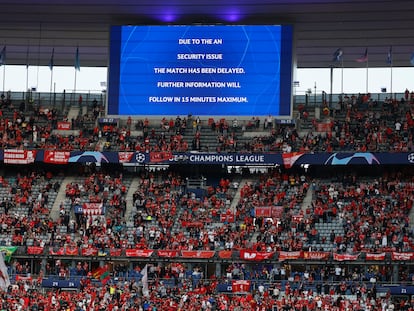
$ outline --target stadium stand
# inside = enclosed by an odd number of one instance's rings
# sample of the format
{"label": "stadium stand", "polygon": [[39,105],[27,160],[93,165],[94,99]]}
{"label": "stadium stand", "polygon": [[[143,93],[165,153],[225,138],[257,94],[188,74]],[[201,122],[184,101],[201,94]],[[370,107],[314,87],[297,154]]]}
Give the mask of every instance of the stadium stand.
{"label": "stadium stand", "polygon": [[[306,114],[306,107],[298,107],[298,124],[281,125],[256,118],[249,120],[202,119],[192,116],[167,120],[124,120],[111,124],[100,123],[97,103],[92,101],[85,114],[71,121],[72,130],[59,135],[58,122],[68,122],[67,113],[61,115],[46,108],[32,112],[11,110],[12,101],[2,109],[3,150],[41,148],[46,151],[79,152],[72,155],[77,158],[101,156],[100,161],[68,162],[67,153],[61,154],[66,165],[27,162],[23,167],[4,164],[0,181],[1,215],[0,248],[6,253],[7,269],[11,282],[0,298],[4,310],[155,310],[341,310],[409,310],[411,302],[406,292],[411,290],[414,272],[410,263],[413,255],[412,204],[414,199],[412,173],[406,166],[384,166],[374,169],[356,165],[349,169],[275,166],[218,168],[211,165],[197,172],[178,164],[165,167],[165,160],[191,152],[209,151],[225,155],[234,152],[274,152],[284,154],[299,152],[365,152],[369,151],[412,152],[411,101],[373,101],[368,97],[345,99],[338,104],[339,109],[328,112],[317,120]],[[106,154],[99,151],[119,151],[126,156],[140,152],[155,153],[154,165],[125,167],[103,162]]]}

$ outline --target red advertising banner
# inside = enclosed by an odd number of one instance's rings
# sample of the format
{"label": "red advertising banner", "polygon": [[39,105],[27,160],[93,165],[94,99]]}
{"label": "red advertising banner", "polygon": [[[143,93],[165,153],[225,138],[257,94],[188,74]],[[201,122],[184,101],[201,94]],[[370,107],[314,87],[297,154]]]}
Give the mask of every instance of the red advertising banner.
{"label": "red advertising banner", "polygon": [[274,252],[260,252],[249,250],[240,250],[240,258],[245,260],[254,261],[260,261],[272,258],[274,254]]}
{"label": "red advertising banner", "polygon": [[67,246],[65,252],[66,255],[79,255],[79,251],[78,247],[74,246]]}
{"label": "red advertising banner", "polygon": [[60,130],[71,130],[71,122],[63,121],[58,121],[57,124],[57,129]]}
{"label": "red advertising banner", "polygon": [[121,163],[129,163],[131,160],[134,154],[134,152],[118,152],[118,161]]}
{"label": "red advertising banner", "polygon": [[45,150],[44,153],[44,161],[45,163],[62,164],[67,164],[69,160],[70,156],[70,152],[68,151],[55,151]]}
{"label": "red advertising banner", "polygon": [[186,258],[195,258],[206,259],[211,258],[215,255],[215,251],[188,251],[182,250],[181,253],[181,257]]}
{"label": "red advertising banner", "polygon": [[5,149],[4,152],[4,163],[11,164],[25,164],[34,163],[36,156],[36,150],[27,150],[9,149]]}
{"label": "red advertising banner", "polygon": [[98,255],[98,249],[89,247],[90,248],[82,248],[81,252],[82,254],[82,256],[94,256]]}
{"label": "red advertising banner", "polygon": [[246,280],[233,280],[232,283],[232,292],[235,293],[245,293],[250,292],[251,282],[252,281]]}
{"label": "red advertising banner", "polygon": [[340,254],[334,253],[333,255],[333,259],[337,261],[353,261],[357,260],[360,254]]}
{"label": "red advertising banner", "polygon": [[230,259],[232,257],[232,253],[234,253],[230,250],[221,250],[223,251],[219,251],[218,254],[219,258],[224,259]]}
{"label": "red advertising banner", "polygon": [[392,252],[391,255],[392,260],[405,261],[413,260],[414,258],[414,252],[401,253],[399,252]]}
{"label": "red advertising banner", "polygon": [[303,252],[303,257],[304,259],[317,260],[325,260],[329,258],[329,252],[312,251],[310,252]]}
{"label": "red advertising banner", "polygon": [[147,258],[151,256],[152,255],[154,251],[152,250],[133,249],[126,249],[125,253],[127,257],[143,257]]}
{"label": "red advertising banner", "polygon": [[380,261],[385,260],[386,253],[384,252],[382,253],[366,253],[366,260]]}
{"label": "red advertising banner", "polygon": [[281,261],[293,259],[298,259],[302,257],[302,252],[300,251],[287,252],[285,251],[281,251],[280,250],[278,258],[280,262]]}
{"label": "red advertising banner", "polygon": [[111,248],[109,252],[110,254],[110,256],[121,256],[122,252],[122,249],[119,249]]}
{"label": "red advertising banner", "polygon": [[35,246],[28,246],[27,249],[27,254],[32,255],[38,255],[43,253],[44,249],[43,247]]}
{"label": "red advertising banner", "polygon": [[64,247],[61,247],[55,250],[53,249],[55,248],[51,247],[49,249],[49,254],[52,255],[63,255],[65,254],[65,250]]}
{"label": "red advertising banner", "polygon": [[150,162],[153,163],[163,162],[168,161],[173,158],[173,156],[172,152],[150,152]]}
{"label": "red advertising banner", "polygon": [[158,250],[157,253],[159,257],[166,258],[179,257],[180,255],[180,251],[176,250]]}

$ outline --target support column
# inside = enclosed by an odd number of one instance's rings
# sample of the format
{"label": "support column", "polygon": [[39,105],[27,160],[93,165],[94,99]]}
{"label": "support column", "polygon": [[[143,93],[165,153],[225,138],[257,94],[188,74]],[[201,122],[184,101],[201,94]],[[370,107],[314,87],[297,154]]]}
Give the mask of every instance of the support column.
{"label": "support column", "polygon": [[219,278],[221,277],[222,273],[221,274],[222,268],[221,263],[216,263],[215,274],[216,277]]}
{"label": "support column", "polygon": [[397,265],[393,265],[392,276],[392,281],[393,283],[398,282],[399,282],[399,264],[395,264]]}

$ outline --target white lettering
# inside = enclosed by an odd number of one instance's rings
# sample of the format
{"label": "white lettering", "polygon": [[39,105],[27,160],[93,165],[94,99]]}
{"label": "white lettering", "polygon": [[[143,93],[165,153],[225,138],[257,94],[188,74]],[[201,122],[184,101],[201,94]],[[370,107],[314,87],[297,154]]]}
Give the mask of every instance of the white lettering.
{"label": "white lettering", "polygon": [[247,103],[248,101],[247,97],[217,97],[217,102],[228,102],[232,103],[235,102],[244,103],[242,102]]}
{"label": "white lettering", "polygon": [[244,258],[247,259],[252,259],[256,258],[256,253],[254,253],[244,252]]}
{"label": "white lettering", "polygon": [[206,56],[206,54],[177,54],[177,59],[180,60],[204,60]]}
{"label": "white lettering", "polygon": [[233,160],[233,155],[228,155],[216,154],[218,155],[213,154],[209,154],[207,155],[190,155],[190,161],[193,162],[232,162]]}
{"label": "white lettering", "polygon": [[212,103],[216,102],[216,97],[189,97],[189,102],[214,102]]}
{"label": "white lettering", "polygon": [[157,87],[164,88],[170,88],[172,87],[176,88],[180,88],[184,87],[184,83],[182,82],[157,82]]}
{"label": "white lettering", "polygon": [[236,155],[236,162],[241,162],[258,163],[263,163],[265,162],[264,155]]}
{"label": "white lettering", "polygon": [[191,43],[190,39],[179,39],[179,40],[178,44],[183,45],[181,44],[186,45],[191,44]]}
{"label": "white lettering", "polygon": [[179,67],[175,67],[173,68],[166,68],[165,74],[166,73],[170,73],[174,74],[179,73],[183,74],[187,73],[187,68],[183,67],[185,68]]}
{"label": "white lettering", "polygon": [[205,54],[205,58],[208,59],[221,59],[219,60],[223,59],[223,54]]}
{"label": "white lettering", "polygon": [[154,102],[158,103],[167,102],[173,102],[173,97],[149,97],[149,102]]}
{"label": "white lettering", "polygon": [[185,87],[190,88],[224,88],[226,87],[226,83],[224,82],[210,81],[212,82],[196,82],[190,81],[192,82],[185,82]]}

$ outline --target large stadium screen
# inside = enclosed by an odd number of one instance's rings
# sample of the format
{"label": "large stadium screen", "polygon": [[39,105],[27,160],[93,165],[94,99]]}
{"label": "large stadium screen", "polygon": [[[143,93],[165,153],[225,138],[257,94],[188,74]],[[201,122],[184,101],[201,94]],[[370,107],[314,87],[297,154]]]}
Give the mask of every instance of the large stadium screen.
{"label": "large stadium screen", "polygon": [[189,25],[185,26],[112,26],[111,32],[108,101],[108,114],[124,116],[138,115],[159,116],[195,115],[200,116],[265,116],[270,115],[283,118],[291,117],[292,87],[292,27],[280,25],[213,25]]}

